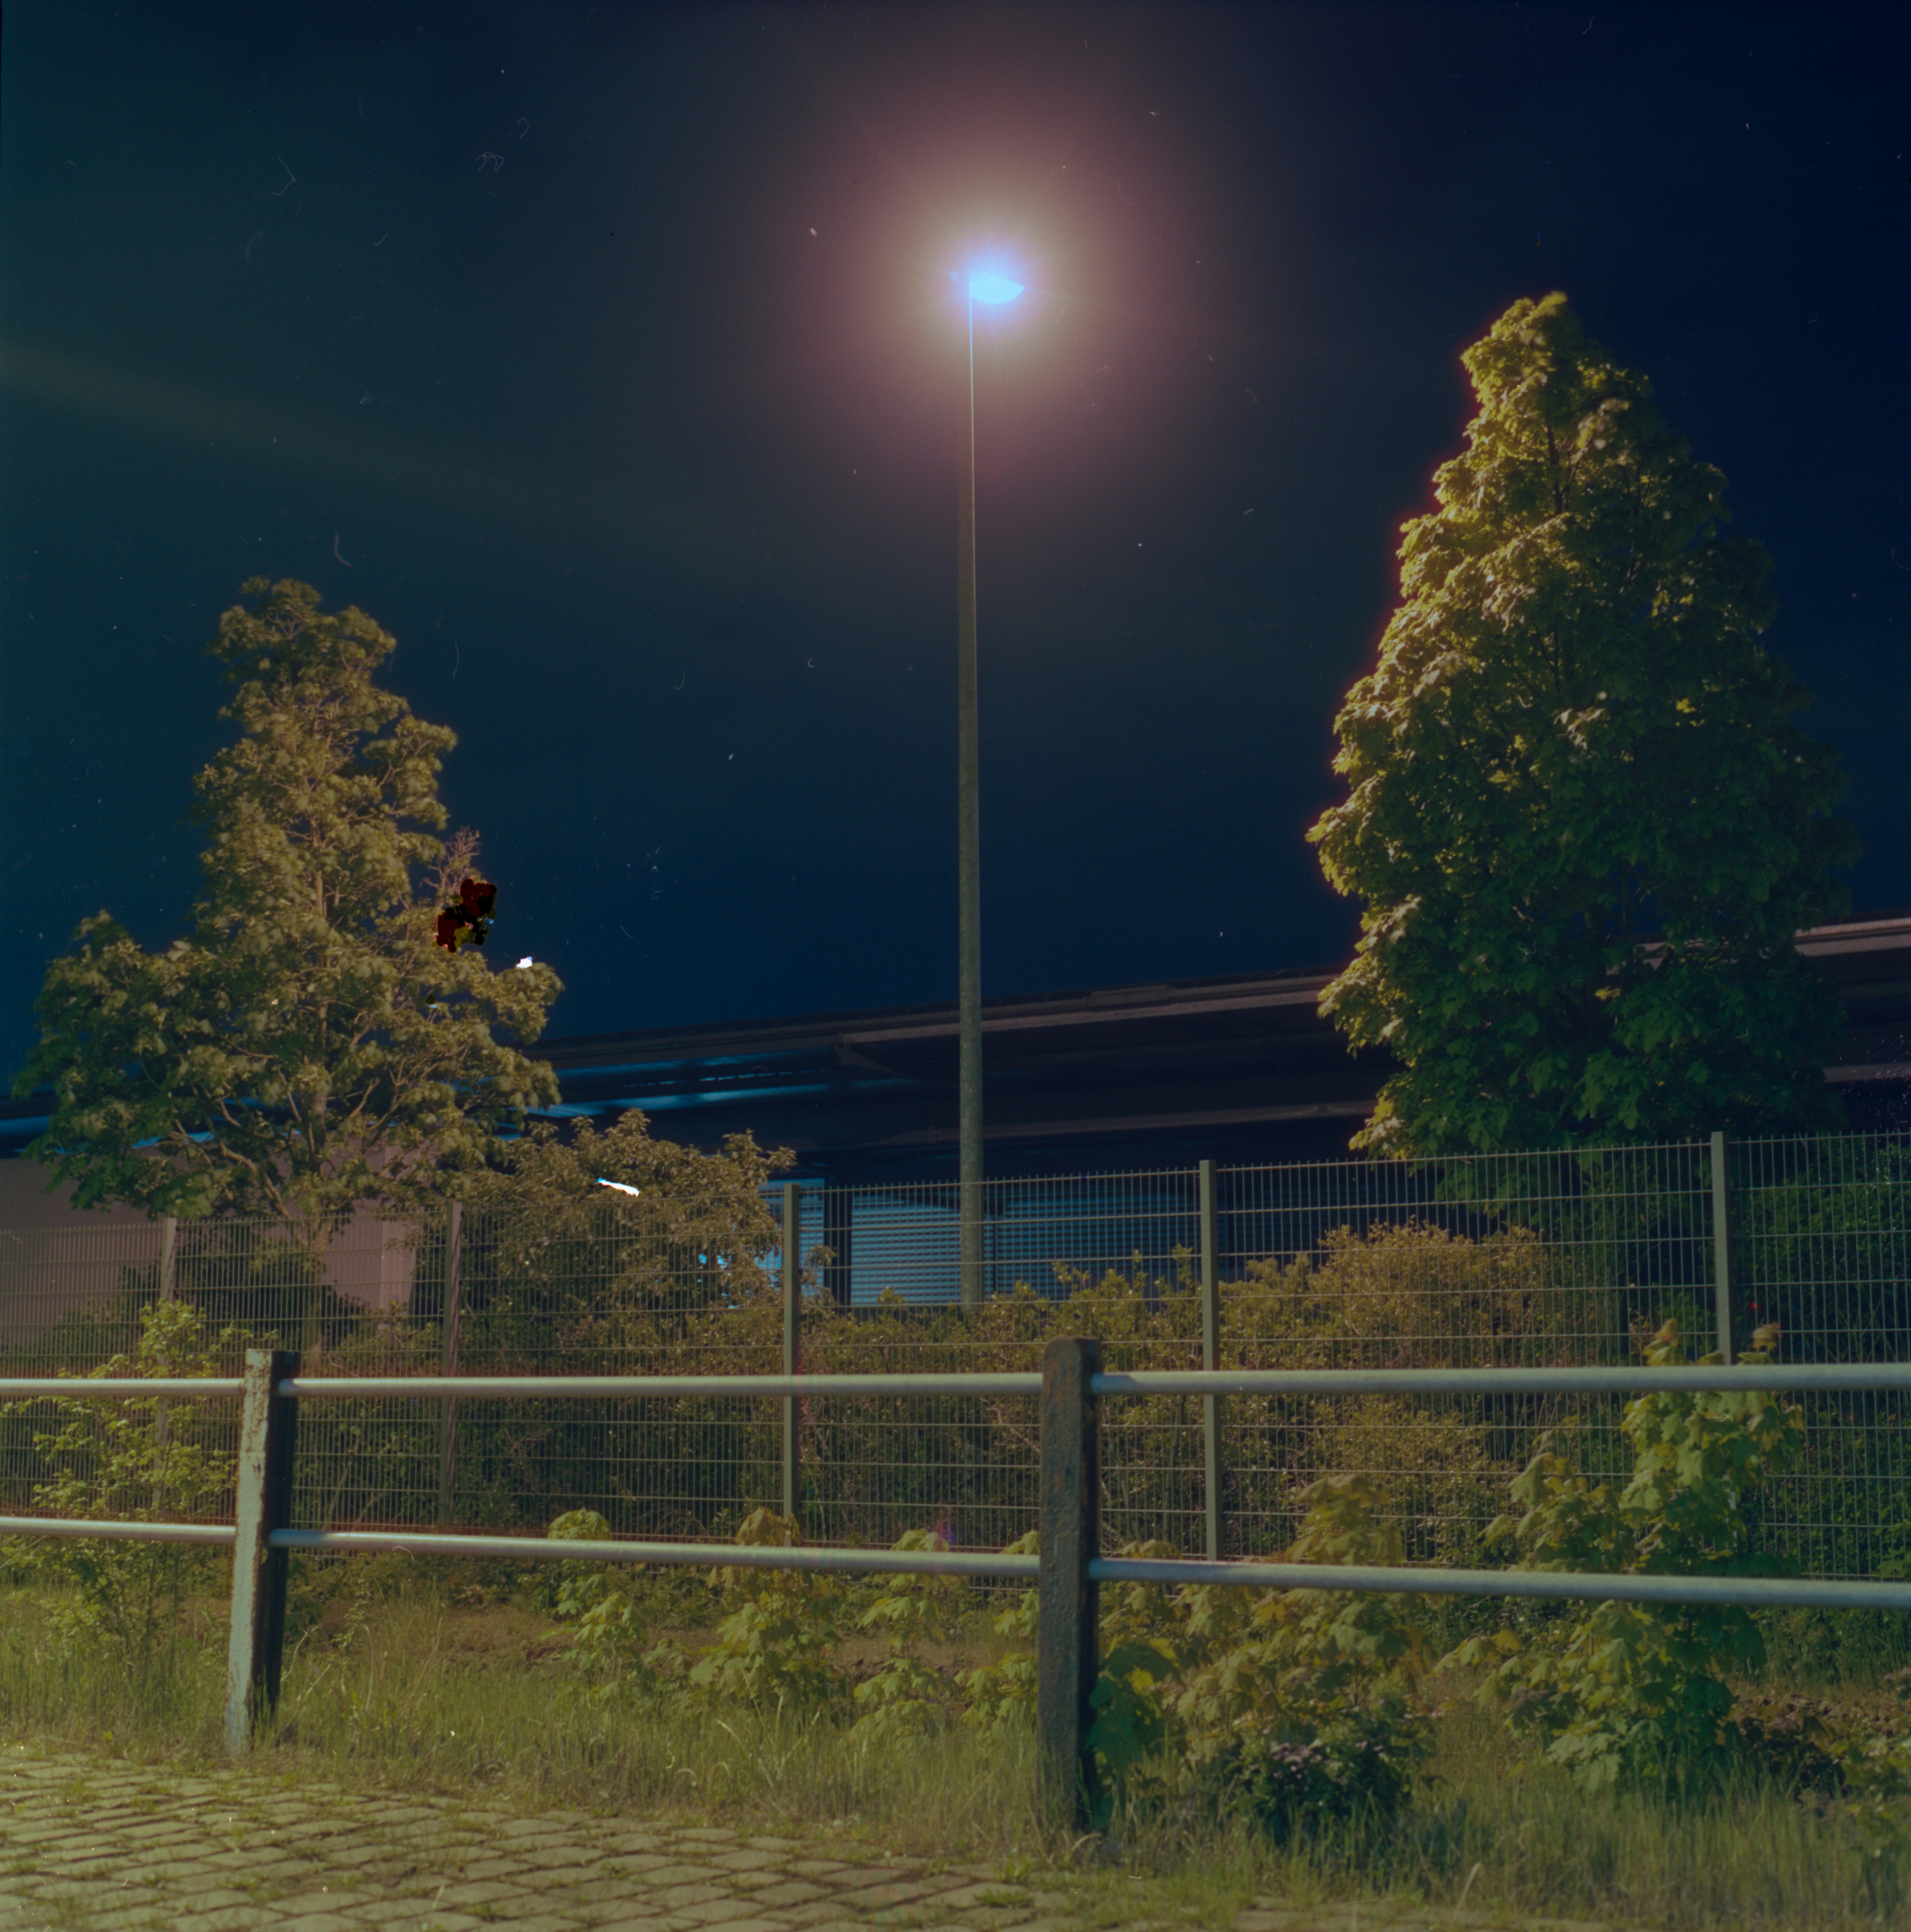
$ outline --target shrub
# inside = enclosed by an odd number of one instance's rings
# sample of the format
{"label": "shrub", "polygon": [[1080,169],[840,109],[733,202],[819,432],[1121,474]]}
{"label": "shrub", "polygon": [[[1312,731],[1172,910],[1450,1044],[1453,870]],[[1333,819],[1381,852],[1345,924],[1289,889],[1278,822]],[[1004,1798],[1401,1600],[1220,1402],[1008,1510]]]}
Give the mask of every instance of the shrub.
{"label": "shrub", "polygon": [[[558,1619],[574,1624],[572,1661],[608,1693],[650,1688],[682,1674],[682,1658],[672,1646],[650,1643],[650,1619],[639,1592],[642,1564],[592,1565],[587,1562],[567,1561],[557,1564],[552,1610]],[[613,1532],[607,1520],[595,1510],[580,1509],[564,1513],[552,1522],[548,1534],[554,1540],[609,1540]]]}
{"label": "shrub", "polygon": [[[1419,1636],[1400,1597],[1318,1590],[1250,1593],[1218,1583],[1172,1591],[1142,1585],[1114,1592],[1103,1624],[1103,1658],[1090,1736],[1105,1813],[1117,1798],[1215,1802],[1244,1810],[1264,1828],[1280,1836],[1363,1812],[1390,1812],[1403,1802],[1431,1746],[1430,1718],[1414,1698],[1422,1661]],[[1377,1519],[1376,1496],[1358,1478],[1341,1476],[1318,1480],[1302,1493],[1303,1528],[1287,1559],[1324,1564],[1399,1562],[1399,1532]],[[1172,1555],[1168,1545],[1143,1544],[1124,1554]]]}
{"label": "shrub", "polygon": [[[995,1635],[1009,1640],[1008,1646],[997,1660],[957,1674],[955,1683],[965,1701],[961,1717],[964,1724],[992,1732],[1009,1731],[1032,1720],[1035,1706],[1036,1680],[1034,1650],[1037,1627],[1037,1592],[1031,1589],[1022,1592],[992,1621]],[[1032,1531],[1005,1546],[1004,1555],[1036,1555],[1039,1551],[1039,1532]]]}
{"label": "shrub", "polygon": [[[710,1696],[800,1711],[838,1703],[848,1685],[829,1655],[840,1638],[844,1591],[831,1577],[806,1572],[733,1565],[713,1570],[710,1581],[731,1608],[718,1629],[716,1643],[704,1648],[688,1673],[690,1684]],[[788,1547],[801,1544],[800,1530],[794,1520],[758,1508],[737,1528],[734,1540],[743,1546]]]}
{"label": "shrub", "polygon": [[[33,1502],[38,1513],[67,1518],[158,1522],[210,1520],[230,1513],[235,1461],[203,1402],[130,1396],[118,1400],[56,1397],[50,1405],[61,1419],[58,1428],[35,1430],[33,1445],[56,1473],[33,1486]],[[187,1598],[206,1586],[224,1559],[202,1546],[84,1539],[14,1538],[4,1545],[6,1561],[27,1574],[71,1586],[72,1595],[49,1604],[52,1624],[68,1637],[100,1643],[128,1665],[148,1664],[178,1628]],[[200,1312],[184,1304],[158,1302],[142,1310],[137,1352],[112,1357],[88,1378],[163,1378],[212,1377],[229,1337],[208,1338]],[[15,1403],[4,1414],[31,1414],[38,1403]]]}
{"label": "shrub", "polygon": [[[946,1645],[953,1640],[968,1607],[968,1586],[959,1576],[906,1573],[884,1578],[874,1601],[857,1620],[857,1628],[887,1632],[890,1654],[881,1669],[855,1687],[853,1699],[860,1712],[851,1735],[873,1743],[902,1736],[928,1734],[943,1728],[952,1714],[952,1683],[924,1664],[915,1652],[922,1646]],[[947,1552],[948,1542],[934,1531],[906,1532],[894,1546],[898,1551]]]}
{"label": "shrub", "polygon": [[[1518,1634],[1506,1629],[1463,1643],[1444,1661],[1490,1668],[1481,1694],[1505,1701],[1514,1730],[1543,1738],[1549,1756],[1592,1785],[1690,1786],[1713,1782],[1744,1753],[1752,1735],[1732,1725],[1729,1669],[1757,1669],[1764,1659],[1759,1631],[1748,1610],[1734,1606],[1666,1605],[1608,1600]],[[1762,1481],[1794,1456],[1804,1426],[1799,1411],[1762,1392],[1643,1394],[1627,1406],[1622,1426],[1635,1458],[1632,1478],[1619,1495],[1580,1472],[1568,1429],[1549,1432],[1511,1492],[1524,1514],[1496,1523],[1492,1535],[1517,1543],[1523,1568],[1682,1576],[1778,1574],[1779,1565],[1753,1547],[1745,1503]],[[1673,1366],[1684,1360],[1676,1323],[1666,1324],[1647,1351],[1651,1365]],[[1778,1342],[1775,1328],[1760,1328],[1741,1362],[1769,1362]]]}

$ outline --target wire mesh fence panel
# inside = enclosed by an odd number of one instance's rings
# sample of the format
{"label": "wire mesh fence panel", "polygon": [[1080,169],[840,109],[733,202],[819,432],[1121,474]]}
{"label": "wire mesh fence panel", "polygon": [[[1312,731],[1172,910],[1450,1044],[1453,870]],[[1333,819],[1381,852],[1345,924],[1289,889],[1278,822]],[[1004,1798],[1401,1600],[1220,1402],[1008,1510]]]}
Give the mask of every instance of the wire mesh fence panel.
{"label": "wire mesh fence panel", "polygon": [[[1217,1177],[1223,1366],[1255,1369],[1567,1366],[1623,1363],[1668,1318],[1708,1347],[1712,1258],[1709,1149],[1681,1145],[1464,1157],[1425,1162],[1348,1162],[1226,1169]],[[1413,1400],[1372,1394],[1298,1402],[1250,1398],[1226,1404],[1223,1454],[1230,1553],[1262,1555],[1286,1546],[1299,1526],[1300,1490],[1327,1474],[1361,1474],[1414,1557],[1451,1562],[1477,1558],[1480,1532],[1506,1508],[1507,1488],[1544,1430],[1576,1415],[1577,1446],[1592,1474],[1615,1474],[1624,1463],[1616,1401]]]}
{"label": "wire mesh fence panel", "polygon": [[[800,1365],[803,1372],[1037,1372],[1044,1340],[1064,1319],[1105,1340],[1112,1367],[1198,1367],[1199,1318],[1193,1294],[1192,1254],[1198,1234],[1195,1176],[1185,1172],[1076,1175],[984,1183],[980,1204],[984,1300],[980,1307],[961,1306],[961,1193],[954,1182],[804,1190],[802,1222],[806,1258],[821,1291],[806,1305]],[[962,1546],[1002,1547],[1034,1527],[1037,1448],[1032,1402],[945,1397],[908,1403],[805,1403],[801,1452],[812,1533],[830,1540],[890,1541],[907,1528],[936,1528]],[[1168,1534],[1203,1510],[1199,1428],[1164,1429],[1160,1416],[1189,1405],[1150,1402],[1111,1407],[1104,1420],[1111,1532],[1118,1539]]]}
{"label": "wire mesh fence panel", "polygon": [[[773,1499],[781,1454],[778,1415],[769,1405],[707,1399],[607,1402],[542,1398],[518,1401],[380,1400],[316,1402],[302,1427],[295,1503],[302,1526],[370,1527],[434,1523],[502,1532],[538,1530],[572,1508],[597,1509],[620,1531],[666,1537],[724,1536],[756,1502]],[[412,1232],[410,1294],[403,1314],[362,1335],[362,1365],[348,1344],[318,1372],[526,1376],[686,1376],[776,1372],[781,1367],[780,1317],[760,1227],[731,1249],[661,1238],[621,1202],[607,1197],[568,1222],[443,1215]]]}
{"label": "wire mesh fence panel", "polygon": [[[1825,1363],[1911,1360],[1911,1148],[1886,1136],[1848,1135],[1747,1140],[1730,1146],[1730,1256],[1734,1322],[1742,1334],[1775,1323],[1785,1359]],[[1911,1412],[1900,1397],[1872,1393],[1804,1398],[1808,1441],[1801,1468],[1772,1483],[1760,1501],[1764,1540],[1809,1574],[1852,1576],[1901,1574],[1911,1562]]]}
{"label": "wire mesh fence panel", "polygon": [[119,1298],[122,1280],[130,1272],[150,1271],[157,1281],[162,1240],[161,1223],[0,1233],[0,1360],[11,1375],[52,1372],[106,1359],[137,1342],[137,1322]]}
{"label": "wire mesh fence panel", "polygon": [[[1672,1319],[1696,1356],[1714,1346],[1722,1288],[1737,1347],[1775,1319],[1784,1359],[1904,1360],[1911,1351],[1904,1145],[1879,1136],[1732,1144],[1721,1222],[1710,1144],[1220,1169],[1214,1178],[1220,1366],[1244,1369],[1622,1365]],[[681,1240],[610,1194],[562,1216],[439,1215],[406,1230],[360,1217],[312,1256],[272,1227],[232,1221],[0,1236],[0,1373],[84,1372],[137,1352],[155,1308],[186,1310],[210,1359],[231,1373],[246,1346],[296,1346],[311,1374],[733,1375],[784,1367],[778,1190],[765,1213]],[[984,1300],[962,1306],[961,1197],[954,1183],[799,1190],[800,1374],[1036,1371],[1049,1335],[1095,1335],[1112,1370],[1193,1370],[1203,1363],[1200,1177],[1191,1169],[991,1181],[982,1190]],[[597,1509],[620,1534],[718,1539],[782,1493],[782,1404],[774,1399],[315,1400],[301,1414],[295,1509],[302,1526],[541,1530],[569,1509]],[[1568,1421],[1588,1473],[1624,1480],[1631,1456],[1618,1430],[1624,1398],[1224,1397],[1219,1404],[1224,1554],[1270,1555],[1292,1540],[1304,1485],[1328,1474],[1363,1476],[1418,1562],[1471,1562],[1543,1430]],[[809,1540],[872,1546],[932,1528],[959,1547],[1002,1547],[1034,1526],[1038,1445],[1033,1400],[941,1395],[916,1400],[806,1397],[795,1406],[801,1510]],[[1882,1576],[1911,1561],[1911,1430],[1895,1397],[1811,1397],[1804,1457],[1756,1503],[1766,1544],[1812,1576]],[[1202,1398],[1148,1396],[1103,1406],[1108,1545],[1161,1543],[1199,1552],[1207,1508]],[[58,1475],[46,1417],[0,1417],[0,1484],[14,1508]]]}
{"label": "wire mesh fence panel", "polygon": [[223,1395],[208,1397],[37,1398],[0,1400],[0,1515],[146,1522],[219,1522],[232,1521],[238,1431],[237,1399]]}
{"label": "wire mesh fence panel", "polygon": [[[406,1328],[408,1283],[392,1250],[393,1230],[362,1216],[338,1232],[316,1258],[277,1227],[239,1220],[52,1230],[0,1238],[0,1376],[111,1375],[123,1378],[237,1374],[248,1347],[301,1347],[315,1364],[328,1358],[381,1366],[393,1358],[382,1339]],[[132,1396],[116,1405],[88,1399],[0,1404],[0,1486],[10,1514],[192,1520],[230,1519],[238,1411],[231,1400],[185,1400]]]}

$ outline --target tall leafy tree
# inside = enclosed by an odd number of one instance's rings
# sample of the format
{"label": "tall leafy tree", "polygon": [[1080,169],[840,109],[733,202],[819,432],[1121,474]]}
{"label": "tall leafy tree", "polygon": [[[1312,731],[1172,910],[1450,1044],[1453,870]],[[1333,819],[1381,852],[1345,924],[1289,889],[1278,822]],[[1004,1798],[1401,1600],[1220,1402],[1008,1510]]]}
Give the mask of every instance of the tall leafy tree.
{"label": "tall leafy tree", "polygon": [[608,1318],[635,1310],[706,1306],[746,1300],[774,1286],[765,1259],[779,1244],[780,1228],[765,1198],[768,1183],[794,1163],[789,1150],[761,1150],[748,1132],[730,1136],[717,1154],[650,1136],[644,1115],[632,1109],[601,1132],[581,1118],[561,1134],[550,1121],[535,1120],[496,1162],[464,1190],[470,1216],[461,1279],[464,1306],[479,1313]]}
{"label": "tall leafy tree", "polygon": [[412,1209],[499,1153],[499,1130],[559,1096],[551,1069],[494,1038],[494,1027],[532,1042],[561,983],[542,964],[495,971],[482,951],[435,946],[435,916],[476,856],[475,833],[436,838],[448,818],[436,788],[454,733],[422,722],[373,677],[396,643],[358,610],[327,614],[307,584],[250,580],[209,647],[238,689],[220,715],[242,732],[197,777],[190,819],[208,831],[192,936],[149,954],[104,911],[82,922],[74,953],[50,964],[36,1006],[42,1037],[14,1086],[17,1095],[50,1084],[55,1096],[49,1130],[28,1147],[86,1208],[124,1203],[194,1220],[218,1212],[282,1219],[309,1250],[358,1202]]}
{"label": "tall leafy tree", "polygon": [[1615,365],[1556,295],[1516,302],[1462,358],[1479,402],[1465,452],[1436,473],[1436,509],[1403,526],[1400,597],[1373,671],[1351,689],[1336,724],[1349,796],[1311,830],[1330,882],[1366,902],[1358,955],[1322,1001],[1355,1045],[1387,1046],[1400,1065],[1356,1144],[1388,1152],[1456,1151],[1795,1126],[1832,1115],[1822,1068],[1840,1018],[1834,990],[1796,952],[1794,933],[1840,909],[1832,870],[1856,855],[1851,830],[1831,815],[1843,788],[1834,754],[1795,722],[1808,696],[1759,640],[1775,613],[1764,550],[1723,534],[1724,479],[1667,428],[1643,376]]}

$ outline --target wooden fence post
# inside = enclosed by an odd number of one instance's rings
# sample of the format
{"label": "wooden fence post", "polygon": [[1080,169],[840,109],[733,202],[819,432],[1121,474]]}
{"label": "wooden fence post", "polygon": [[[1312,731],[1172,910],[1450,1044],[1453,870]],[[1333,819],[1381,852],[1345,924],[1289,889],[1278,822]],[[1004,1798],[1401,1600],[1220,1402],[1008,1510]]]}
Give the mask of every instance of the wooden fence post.
{"label": "wooden fence post", "polygon": [[[782,1191],[782,1273],[783,1325],[782,1372],[790,1377],[797,1374],[800,1356],[800,1189],[796,1184],[784,1184]],[[800,1513],[801,1493],[799,1450],[799,1404],[795,1396],[784,1396],[782,1403],[782,1513],[788,1519],[797,1519]]]}
{"label": "wooden fence post", "polygon": [[[463,1202],[455,1199],[450,1204],[446,1238],[446,1279],[443,1294],[442,1373],[448,1377],[458,1373],[460,1325]],[[453,1519],[456,1458],[456,1397],[447,1396],[441,1403],[438,1522],[441,1528],[448,1528]]]}
{"label": "wooden fence post", "polygon": [[1727,1164],[1727,1138],[1722,1131],[1711,1135],[1712,1222],[1713,1234],[1716,1346],[1727,1365],[1732,1363],[1732,1283],[1731,1275],[1730,1203]]}
{"label": "wooden fence post", "polygon": [[1089,1575],[1089,1564],[1100,1552],[1100,1402],[1092,1390],[1092,1377],[1100,1370],[1100,1342],[1088,1338],[1054,1338],[1044,1346],[1041,1394],[1036,1712],[1040,1785],[1048,1814],[1082,1821],[1094,1766],[1085,1748],[1091,1720],[1090,1698],[1099,1675],[1098,1587]]}
{"label": "wooden fence post", "polygon": [[[1218,1225],[1214,1162],[1204,1159],[1199,1164],[1199,1210],[1202,1305],[1202,1368],[1211,1372],[1220,1366],[1220,1316],[1218,1280]],[[1220,1398],[1211,1394],[1204,1396],[1204,1447],[1206,1556],[1210,1561],[1219,1560],[1222,1553],[1223,1496],[1221,1471]]]}
{"label": "wooden fence post", "polygon": [[236,1522],[226,1690],[226,1743],[229,1754],[238,1755],[249,1749],[255,1725],[275,1706],[280,1690],[289,1554],[270,1545],[271,1532],[290,1524],[296,1403],[278,1394],[278,1382],[297,1372],[299,1358],[295,1351],[248,1350],[246,1354],[236,1486]]}

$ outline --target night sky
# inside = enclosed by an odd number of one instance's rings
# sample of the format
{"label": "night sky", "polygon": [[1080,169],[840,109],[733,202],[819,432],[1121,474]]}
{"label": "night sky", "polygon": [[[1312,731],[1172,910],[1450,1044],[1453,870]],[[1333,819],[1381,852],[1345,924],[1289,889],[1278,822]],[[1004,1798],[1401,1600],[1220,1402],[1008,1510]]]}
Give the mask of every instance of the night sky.
{"label": "night sky", "polygon": [[44,964],[102,907],[155,948],[185,932],[198,877],[188,780],[230,734],[207,638],[249,574],[302,578],[398,638],[380,680],[460,736],[442,790],[500,888],[496,947],[550,962],[566,982],[551,1036],[954,998],[955,478],[962,329],[949,271],[989,247],[1022,265],[1031,292],[977,340],[985,992],[994,996],[1337,962],[1358,916],[1324,888],[1304,830],[1336,797],[1330,721],[1390,610],[1398,523],[1422,508],[1470,411],[1458,356],[1514,298],[1565,290],[1588,332],[1652,379],[1672,423],[1728,476],[1736,526],[1773,552],[1782,614],[1769,639],[1819,695],[1808,724],[1840,749],[1865,856],[1850,882],[1859,911],[1911,902],[1904,792],[1910,544],[1906,39],[1898,10],[1495,7],[821,8],[10,3],[0,29],[4,470],[0,1064],[19,1064]]}

